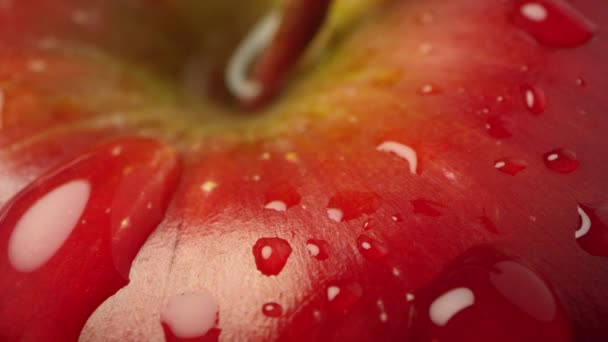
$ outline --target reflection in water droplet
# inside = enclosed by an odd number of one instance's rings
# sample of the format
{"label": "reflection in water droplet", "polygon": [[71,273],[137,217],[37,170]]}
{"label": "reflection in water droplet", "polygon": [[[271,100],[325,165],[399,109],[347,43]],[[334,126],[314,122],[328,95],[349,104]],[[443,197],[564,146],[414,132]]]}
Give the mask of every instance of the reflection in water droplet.
{"label": "reflection in water droplet", "polygon": [[517,5],[513,18],[515,25],[519,27],[536,39],[539,43],[550,47],[567,48],[571,48],[579,46],[587,42],[593,37],[594,31],[594,25],[589,21],[571,5],[564,1],[558,0],[550,0],[524,1],[520,0],[515,2]]}
{"label": "reflection in water droplet", "polygon": [[301,199],[300,195],[295,188],[285,184],[279,184],[271,187],[265,194],[265,209],[274,210],[279,212],[283,212],[290,208],[299,204]]}
{"label": "reflection in water droplet", "polygon": [[522,160],[510,158],[503,158],[495,161],[494,166],[496,169],[506,174],[513,176],[526,169],[528,165]]}
{"label": "reflection in water droplet", "polygon": [[507,129],[506,124],[502,118],[498,116],[494,116],[487,119],[485,127],[489,135],[494,138],[499,139],[503,139],[511,137],[512,133]]}
{"label": "reflection in water droplet", "polygon": [[357,247],[360,253],[367,259],[373,261],[382,261],[386,259],[388,255],[388,247],[383,243],[366,235],[362,235],[357,238]]}
{"label": "reflection in water droplet", "polygon": [[438,217],[442,215],[442,214],[437,208],[443,207],[441,205],[435,202],[424,199],[417,199],[411,201],[413,208],[413,213],[431,217]]}
{"label": "reflection in water droplet", "polygon": [[546,98],[543,91],[536,87],[527,87],[524,91],[524,103],[527,109],[533,114],[537,115],[541,114],[545,111],[546,103]]}
{"label": "reflection in water droplet", "polygon": [[72,232],[77,225],[89,199],[91,187],[88,181],[82,180],[76,180],[64,184],[56,188],[37,200],[23,215],[17,223],[11,235],[8,245],[8,254],[12,267],[21,272],[33,272],[51,259],[69,237]]}
{"label": "reflection in water droplet", "polygon": [[475,297],[473,293],[470,289],[463,287],[459,287],[448,291],[440,296],[431,303],[429,310],[429,315],[433,324],[440,326],[444,326],[457,314],[468,307],[472,306],[475,301]]}
{"label": "reflection in water droplet", "polygon": [[161,321],[168,329],[171,334],[176,337],[182,339],[201,337],[209,333],[216,324],[218,320],[219,305],[213,296],[208,293],[185,293],[174,296],[170,299],[164,308],[161,314]]}
{"label": "reflection in water droplet", "polygon": [[377,194],[370,192],[348,191],[336,193],[329,201],[327,207],[327,212],[330,219],[337,222],[348,221],[359,217],[365,214],[369,215],[375,212],[378,208],[380,204],[380,199]]}
{"label": "reflection in water droplet", "polygon": [[329,256],[329,245],[326,240],[313,239],[309,239],[307,242],[306,247],[310,255],[319,260],[326,260]]}
{"label": "reflection in water droplet", "polygon": [[387,141],[377,146],[377,151],[381,152],[390,153],[394,154],[408,162],[410,171],[413,175],[417,173],[418,161],[418,156],[416,151],[412,148],[404,144],[397,142],[391,141]]}
{"label": "reflection in water droplet", "polygon": [[550,169],[556,172],[565,174],[573,172],[577,170],[579,166],[579,162],[577,158],[575,153],[569,150],[563,149],[556,149],[545,154],[543,158],[546,166]]}
{"label": "reflection in water droplet", "polygon": [[345,314],[353,308],[360,300],[363,294],[363,290],[360,284],[356,282],[345,282],[341,283],[338,283],[328,286],[326,291],[329,308],[332,313],[341,315]]}
{"label": "reflection in water droplet", "polygon": [[579,225],[574,235],[579,246],[588,253],[595,256],[608,256],[608,222],[608,208],[603,208],[604,220],[600,219],[598,207],[579,205],[578,209],[579,219]]}
{"label": "reflection in water droplet", "polygon": [[260,238],[253,247],[253,252],[257,269],[263,274],[268,276],[273,275],[277,275],[281,272],[287,261],[292,251],[292,248],[286,240],[279,238]]}
{"label": "reflection in water droplet", "polygon": [[523,264],[493,249],[487,248],[474,248],[455,260],[428,286],[417,292],[413,300],[416,312],[411,329],[413,340],[438,341],[571,341],[570,323],[560,302],[547,283],[535,272]]}
{"label": "reflection in water droplet", "polygon": [[262,310],[263,314],[268,317],[276,318],[281,316],[283,312],[283,308],[278,304],[273,302],[271,303],[267,303],[263,305]]}

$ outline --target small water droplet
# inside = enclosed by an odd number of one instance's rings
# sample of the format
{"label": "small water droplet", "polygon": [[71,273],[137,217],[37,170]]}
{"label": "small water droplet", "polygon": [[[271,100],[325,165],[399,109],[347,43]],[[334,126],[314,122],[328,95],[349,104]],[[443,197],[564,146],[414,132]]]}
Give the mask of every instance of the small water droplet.
{"label": "small water droplet", "polygon": [[526,87],[524,91],[524,103],[527,109],[533,114],[537,115],[541,114],[545,111],[546,103],[546,98],[544,92],[540,88],[536,87]]}
{"label": "small water droplet", "polygon": [[375,212],[378,208],[380,204],[380,199],[377,194],[370,192],[348,191],[336,193],[329,201],[327,208],[327,212],[330,219],[337,222],[348,221],[359,217],[365,214],[369,215]]}
{"label": "small water droplet", "polygon": [[373,222],[370,218],[363,223],[363,229],[366,231],[371,230],[373,227]]}
{"label": "small water droplet", "polygon": [[588,253],[595,256],[608,256],[608,223],[608,210],[605,210],[607,220],[602,221],[599,216],[596,208],[579,204],[578,210],[579,218],[579,225],[574,235],[576,240],[580,247]]}
{"label": "small water droplet", "polygon": [[536,39],[539,43],[550,47],[567,48],[571,48],[579,46],[587,42],[593,37],[595,28],[593,24],[571,5],[564,1],[552,0],[520,1],[516,2],[517,6],[513,18],[515,25],[519,27]]}
{"label": "small water droplet", "polygon": [[398,213],[396,214],[395,214],[391,216],[391,220],[394,222],[403,222],[403,218],[400,213],[399,215]]}
{"label": "small water droplet", "polygon": [[566,149],[560,148],[561,149],[556,149],[546,153],[543,157],[546,167],[556,172],[565,174],[575,172],[578,168],[580,163],[576,156],[574,152]]}
{"label": "small water droplet", "polygon": [[413,213],[431,217],[438,217],[443,214],[436,208],[441,208],[442,206],[435,202],[424,199],[417,199],[411,201],[413,208]]}
{"label": "small water droplet", "polygon": [[262,312],[265,316],[273,318],[279,317],[283,314],[283,310],[282,306],[276,303],[272,302],[271,303],[267,303],[263,305],[262,310]]}
{"label": "small water droplet", "polygon": [[499,171],[507,174],[513,176],[526,169],[528,165],[522,160],[510,158],[503,158],[495,161],[494,166]]}
{"label": "small water droplet", "polygon": [[208,293],[185,293],[174,296],[168,301],[161,314],[161,322],[165,330],[165,334],[178,339],[190,339],[204,336],[210,333],[216,325],[218,320],[219,305],[214,297]]}
{"label": "small water droplet", "polygon": [[418,93],[422,95],[436,95],[440,93],[442,93],[441,92],[440,88],[435,85],[431,84],[427,84],[423,85],[419,88]]}
{"label": "small water droplet", "polygon": [[360,253],[367,259],[373,261],[382,261],[386,259],[389,253],[386,245],[378,240],[366,235],[362,235],[357,238],[357,247]]}
{"label": "small water droplet", "polygon": [[576,84],[580,87],[586,87],[587,85],[587,81],[582,77],[578,77],[576,80]]}
{"label": "small water droplet", "polygon": [[486,130],[491,137],[498,139],[503,139],[511,137],[512,133],[507,129],[505,121],[501,117],[497,116],[493,116],[488,118],[485,126]]}
{"label": "small water droplet", "polygon": [[345,314],[353,308],[360,300],[363,294],[363,290],[360,284],[356,282],[344,282],[333,284],[327,287],[326,293],[329,304],[329,308],[332,313],[341,315]]}
{"label": "small water droplet", "polygon": [[257,269],[263,274],[268,276],[273,275],[278,275],[283,269],[292,251],[291,247],[287,241],[283,239],[274,237],[276,238],[260,238],[253,247],[253,253]]}
{"label": "small water droplet", "polygon": [[306,247],[310,255],[319,260],[326,260],[329,256],[329,246],[328,242],[324,240],[314,239],[309,239],[307,242]]}
{"label": "small water droplet", "polygon": [[537,273],[522,263],[491,248],[474,248],[452,262],[430,285],[418,292],[413,300],[416,314],[411,328],[413,340],[439,341],[570,341],[570,323],[561,304],[551,288]]}

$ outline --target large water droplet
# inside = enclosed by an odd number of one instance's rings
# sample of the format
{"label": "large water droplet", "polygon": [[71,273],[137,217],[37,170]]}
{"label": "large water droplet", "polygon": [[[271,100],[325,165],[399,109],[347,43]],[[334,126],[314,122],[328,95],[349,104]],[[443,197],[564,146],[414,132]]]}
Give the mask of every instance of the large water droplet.
{"label": "large water droplet", "polygon": [[348,191],[336,193],[329,201],[327,207],[327,211],[329,218],[337,222],[348,221],[359,217],[365,214],[369,215],[375,212],[380,205],[380,198],[377,194],[370,192]]}
{"label": "large water droplet", "polygon": [[594,25],[571,5],[564,1],[558,0],[538,0],[534,1],[526,0],[521,0],[516,2],[516,9],[513,18],[514,23],[537,40],[541,44],[552,47],[567,48],[577,47],[587,42],[593,37],[594,31]]}
{"label": "large water droplet", "polygon": [[328,242],[324,240],[314,239],[309,239],[307,242],[306,247],[310,255],[319,260],[326,260],[329,256],[329,246]]}
{"label": "large water droplet", "polygon": [[161,322],[163,326],[167,340],[177,341],[202,337],[208,334],[219,333],[215,327],[219,318],[219,305],[213,296],[208,293],[184,293],[172,297],[163,309],[161,313]]}
{"label": "large water droplet", "polygon": [[597,256],[608,256],[608,222],[608,211],[605,207],[604,213],[605,221],[601,220],[596,208],[589,206],[579,205],[578,209],[579,219],[579,225],[574,235],[579,246],[589,254]]}
{"label": "large water droplet", "polygon": [[382,261],[386,259],[389,253],[386,244],[378,240],[367,235],[362,235],[357,238],[357,247],[360,253],[367,259],[373,261]]}
{"label": "large water droplet", "polygon": [[546,105],[546,98],[544,92],[540,88],[536,87],[526,87],[524,90],[524,103],[527,109],[533,114],[537,115],[541,114],[545,111]]}
{"label": "large water droplet", "polygon": [[556,172],[565,174],[573,172],[577,170],[579,166],[579,162],[574,152],[566,149],[557,149],[546,153],[543,157],[545,165],[550,169]]}
{"label": "large water droplet", "polygon": [[503,159],[495,160],[494,167],[501,172],[513,176],[526,169],[528,165],[522,160],[511,158],[501,158]]}
{"label": "large water droplet", "polygon": [[283,314],[283,310],[282,306],[277,303],[271,302],[272,303],[267,303],[263,305],[262,310],[262,312],[265,316],[273,318],[279,317]]}
{"label": "large water droplet", "polygon": [[23,215],[17,223],[10,238],[8,248],[9,259],[13,267],[20,272],[30,272],[34,271],[46,263],[61,247],[78,223],[83,212],[89,200],[91,187],[87,180],[75,180],[64,184],[54,189],[35,202]]}
{"label": "large water droplet", "polygon": [[427,287],[416,293],[414,303],[416,312],[411,330],[414,340],[433,341],[570,341],[570,323],[561,304],[548,284],[530,268],[518,261],[490,248],[471,249],[451,264]]}
{"label": "large water droplet", "polygon": [[286,240],[279,238],[260,238],[253,247],[253,253],[257,269],[263,274],[268,276],[273,275],[278,275],[284,267],[292,251],[292,248]]}

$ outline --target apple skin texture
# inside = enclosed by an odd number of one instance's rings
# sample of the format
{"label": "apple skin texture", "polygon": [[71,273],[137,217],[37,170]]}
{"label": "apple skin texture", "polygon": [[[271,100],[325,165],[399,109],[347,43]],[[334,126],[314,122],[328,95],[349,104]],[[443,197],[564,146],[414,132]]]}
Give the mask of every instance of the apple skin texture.
{"label": "apple skin texture", "polygon": [[337,1],[324,29],[271,105],[243,116],[222,85],[223,67],[242,37],[271,6],[268,2],[21,0],[0,3],[0,108],[0,341],[265,341],[269,340],[302,341],[601,341],[608,340],[608,146],[608,40],[603,23],[608,23],[608,2],[590,0]]}

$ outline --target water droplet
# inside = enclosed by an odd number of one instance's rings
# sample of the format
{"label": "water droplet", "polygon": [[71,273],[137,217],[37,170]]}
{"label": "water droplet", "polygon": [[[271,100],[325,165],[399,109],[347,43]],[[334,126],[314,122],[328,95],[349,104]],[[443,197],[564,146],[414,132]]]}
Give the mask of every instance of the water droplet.
{"label": "water droplet", "polygon": [[490,248],[474,248],[453,262],[427,287],[418,292],[414,300],[415,314],[412,329],[413,340],[437,341],[570,341],[570,323],[564,310],[557,297],[547,283],[530,268],[518,261]]}
{"label": "water droplet", "polygon": [[378,240],[366,235],[362,235],[357,238],[356,244],[359,251],[366,259],[373,261],[382,261],[386,259],[388,255],[388,247],[383,243]]}
{"label": "water droplet", "polygon": [[373,227],[373,222],[370,218],[363,223],[363,229],[366,231],[371,230]]}
{"label": "water droplet", "polygon": [[395,154],[397,156],[407,161],[409,165],[410,172],[413,174],[417,173],[418,162],[418,158],[417,153],[414,149],[404,144],[398,142],[390,141],[386,141],[377,147],[377,151],[382,152]]}
{"label": "water droplet", "polygon": [[545,111],[546,103],[546,98],[544,92],[540,89],[536,87],[526,87],[524,91],[524,103],[527,109],[533,114],[537,115],[541,114]]}
{"label": "water droplet", "polygon": [[414,213],[426,216],[434,217],[438,217],[442,215],[442,214],[437,208],[443,207],[441,205],[435,202],[424,199],[417,199],[411,201],[413,208]]}
{"label": "water droplet", "polygon": [[20,272],[30,272],[34,271],[46,263],[62,246],[78,223],[83,212],[89,200],[91,185],[85,180],[75,180],[64,184],[54,189],[36,201],[23,215],[16,224],[9,241],[8,250],[9,259],[13,267]]}
{"label": "water droplet", "polygon": [[262,311],[265,316],[274,318],[279,317],[283,314],[283,310],[282,306],[276,303],[273,302],[269,303],[263,304]]}
{"label": "water droplet", "polygon": [[395,214],[391,216],[391,220],[395,222],[403,222],[403,218],[400,214],[396,213],[398,214]]}
{"label": "water droplet", "polygon": [[440,88],[435,85],[429,84],[425,84],[419,88],[418,93],[422,95],[435,95],[441,93],[441,92]]}
{"label": "water droplet", "polygon": [[309,239],[307,242],[306,247],[310,255],[319,260],[326,260],[329,256],[329,245],[326,240],[313,239]]}
{"label": "water droplet", "polygon": [[[589,206],[579,205],[578,209],[579,219],[579,225],[574,235],[579,246],[588,253],[595,256],[608,256],[608,223],[607,225],[608,220],[602,221],[598,215],[597,209]],[[608,215],[608,210],[605,211]]]}
{"label": "water droplet", "polygon": [[513,176],[527,168],[527,164],[523,161],[518,159],[508,158],[503,158],[498,160],[494,162],[494,167],[498,170],[509,175]]}
{"label": "water droplet", "polygon": [[348,191],[336,193],[329,201],[327,207],[327,211],[329,218],[337,222],[348,221],[359,217],[365,214],[369,215],[375,212],[378,208],[380,204],[380,199],[378,195],[370,192]]}
{"label": "water droplet", "polygon": [[502,118],[498,116],[493,116],[488,118],[486,122],[486,126],[485,127],[489,135],[497,139],[503,139],[508,138],[512,136],[511,132],[507,129],[506,124]]}
{"label": "water droplet", "polygon": [[301,199],[300,195],[295,188],[285,184],[281,184],[279,185],[275,185],[268,190],[265,194],[266,203],[264,207],[265,209],[274,210],[279,212],[283,212],[290,208],[299,204]]}
{"label": "water droplet", "polygon": [[580,87],[586,87],[587,85],[587,81],[582,77],[578,77],[576,80],[576,84]]}
{"label": "water droplet", "polygon": [[161,313],[161,322],[165,328],[165,332],[179,339],[188,339],[200,337],[207,335],[216,325],[218,320],[219,306],[215,298],[210,293],[184,293],[172,297],[163,309]]}
{"label": "water droplet", "polygon": [[577,47],[587,42],[593,37],[594,31],[594,25],[588,20],[577,10],[571,5],[564,1],[552,0],[543,0],[531,1],[516,1],[517,7],[513,19],[515,24],[536,39],[539,43],[550,47],[567,48]]}
{"label": "water droplet", "polygon": [[577,170],[579,166],[579,162],[574,152],[569,150],[560,148],[549,152],[545,154],[543,158],[546,166],[550,169],[556,172],[565,174],[573,172]]}
{"label": "water droplet", "polygon": [[329,308],[332,313],[341,315],[345,314],[353,308],[360,300],[363,294],[363,290],[360,284],[356,282],[344,282],[333,284],[327,287],[327,299],[329,303]]}
{"label": "water droplet", "polygon": [[253,247],[253,253],[257,269],[263,274],[268,276],[273,275],[278,275],[284,267],[292,251],[292,248],[286,240],[279,238],[260,238]]}

